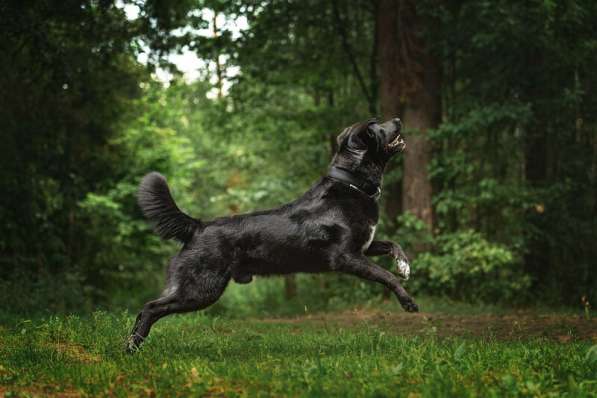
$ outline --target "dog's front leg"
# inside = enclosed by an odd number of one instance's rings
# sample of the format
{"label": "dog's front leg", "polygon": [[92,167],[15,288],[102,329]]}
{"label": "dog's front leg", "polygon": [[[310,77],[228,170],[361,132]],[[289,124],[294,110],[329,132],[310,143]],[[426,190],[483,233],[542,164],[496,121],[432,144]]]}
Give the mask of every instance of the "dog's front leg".
{"label": "dog's front leg", "polygon": [[352,257],[344,256],[339,265],[339,271],[351,274],[367,280],[382,284],[394,292],[403,308],[408,312],[418,312],[418,307],[406,291],[401,285],[398,278],[394,274],[370,261],[363,255]]}
{"label": "dog's front leg", "polygon": [[399,275],[405,280],[408,280],[410,275],[410,267],[408,259],[401,247],[396,243],[389,241],[373,241],[364,253],[367,256],[374,256],[385,255],[392,256],[396,263]]}

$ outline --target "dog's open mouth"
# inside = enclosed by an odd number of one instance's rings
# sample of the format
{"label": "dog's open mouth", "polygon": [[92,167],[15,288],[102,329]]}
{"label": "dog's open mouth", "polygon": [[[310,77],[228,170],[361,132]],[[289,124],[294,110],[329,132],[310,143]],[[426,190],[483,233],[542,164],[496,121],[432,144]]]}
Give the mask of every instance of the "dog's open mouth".
{"label": "dog's open mouth", "polygon": [[391,150],[395,150],[397,149],[401,151],[403,151],[406,147],[406,143],[401,135],[402,134],[397,134],[397,135],[388,145],[388,146]]}

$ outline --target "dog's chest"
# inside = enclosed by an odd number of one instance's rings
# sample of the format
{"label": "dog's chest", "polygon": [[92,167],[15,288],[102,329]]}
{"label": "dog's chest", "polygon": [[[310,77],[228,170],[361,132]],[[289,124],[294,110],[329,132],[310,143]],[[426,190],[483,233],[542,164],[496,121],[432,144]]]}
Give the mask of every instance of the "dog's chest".
{"label": "dog's chest", "polygon": [[361,251],[364,252],[368,249],[371,244],[372,240],[373,241],[376,229],[376,225],[373,225],[369,227],[369,236],[367,240],[363,245]]}

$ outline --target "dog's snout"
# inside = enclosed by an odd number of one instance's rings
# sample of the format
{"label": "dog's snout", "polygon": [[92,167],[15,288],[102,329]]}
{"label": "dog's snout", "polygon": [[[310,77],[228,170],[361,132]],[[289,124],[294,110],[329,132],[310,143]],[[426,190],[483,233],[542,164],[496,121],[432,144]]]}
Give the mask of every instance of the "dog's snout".
{"label": "dog's snout", "polygon": [[400,130],[402,126],[401,120],[399,118],[396,118],[392,119],[392,121],[396,127],[398,131],[399,130]]}

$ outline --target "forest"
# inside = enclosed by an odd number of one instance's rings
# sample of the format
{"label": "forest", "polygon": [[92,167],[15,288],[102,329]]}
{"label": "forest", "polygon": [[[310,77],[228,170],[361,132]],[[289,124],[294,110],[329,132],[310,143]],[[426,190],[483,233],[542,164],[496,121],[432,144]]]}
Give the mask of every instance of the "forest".
{"label": "forest", "polygon": [[[203,220],[275,207],[297,198],[325,173],[337,148],[336,137],[346,126],[369,119],[401,118],[408,149],[389,164],[383,181],[382,212],[375,237],[400,243],[411,259],[412,275],[405,288],[432,308],[441,301],[459,308],[548,308],[576,313],[589,319],[597,294],[597,2],[589,0],[494,1],[476,0],[233,0],[49,0],[29,1],[1,0],[0,5],[0,262],[0,319],[14,326],[25,319],[45,319],[43,325],[78,328],[79,344],[86,348],[85,325],[62,315],[99,317],[98,329],[110,333],[112,323],[131,321],[106,315],[137,310],[161,291],[167,260],[177,252],[178,244],[159,240],[137,205],[136,192],[143,175],[156,170],[167,178],[177,202],[185,212]],[[389,291],[348,275],[328,274],[257,278],[247,287],[231,283],[222,299],[201,316],[201,324],[216,331],[215,320],[341,311],[363,305],[388,307]],[[459,395],[456,371],[445,391],[425,390],[423,396]],[[201,395],[224,388],[223,396],[234,396],[234,387],[205,383]],[[465,358],[463,342],[436,348]],[[0,364],[0,397],[11,372]],[[371,389],[364,395],[390,396],[389,391]],[[303,395],[280,387],[273,395]],[[597,349],[585,356],[595,370]],[[275,347],[282,341],[268,335],[262,339]],[[331,390],[308,390],[311,396],[327,395]],[[116,395],[132,393],[124,386],[116,387]],[[86,394],[111,395],[100,387]],[[15,337],[30,326],[15,326]],[[378,262],[392,271],[389,258]],[[594,381],[577,388],[594,388]],[[402,311],[392,300],[392,311]],[[584,358],[585,345],[577,353]]]}
{"label": "forest", "polygon": [[[135,193],[142,176],[155,169],[167,177],[183,210],[202,219],[273,207],[296,198],[325,173],[335,147],[335,138],[344,127],[369,118],[401,117],[409,149],[389,166],[384,182],[380,234],[401,243],[413,260],[412,292],[492,303],[581,305],[581,297],[597,302],[597,244],[597,141],[595,132],[597,112],[597,67],[596,6],[592,1],[493,2],[396,1],[186,1],[174,3],[154,0],[141,2],[73,1],[7,2],[2,7],[0,98],[2,146],[1,266],[2,306],[20,311],[116,308],[138,305],[160,287],[166,261],[177,249],[158,240],[136,206]],[[352,301],[384,295],[383,290],[335,274],[262,282],[291,298],[302,290],[319,289],[320,303],[332,300]],[[202,60],[192,81],[176,70],[169,55],[192,51]],[[166,79],[155,78],[158,70],[168,71]]]}

